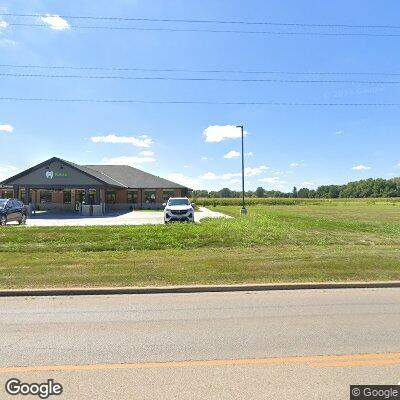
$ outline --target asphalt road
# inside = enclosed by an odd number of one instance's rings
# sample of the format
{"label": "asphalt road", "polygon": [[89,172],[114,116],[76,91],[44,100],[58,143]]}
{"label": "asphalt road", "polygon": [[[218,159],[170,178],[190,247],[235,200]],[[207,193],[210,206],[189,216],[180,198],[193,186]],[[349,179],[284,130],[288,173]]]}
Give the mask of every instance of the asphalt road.
{"label": "asphalt road", "polygon": [[42,382],[52,378],[63,385],[62,399],[308,399],[349,399],[349,384],[397,384],[400,380],[400,289],[347,289],[343,290],[315,290],[237,293],[142,295],[17,298],[0,298],[0,398],[19,398],[5,395],[4,387],[5,381],[15,376],[25,382]]}

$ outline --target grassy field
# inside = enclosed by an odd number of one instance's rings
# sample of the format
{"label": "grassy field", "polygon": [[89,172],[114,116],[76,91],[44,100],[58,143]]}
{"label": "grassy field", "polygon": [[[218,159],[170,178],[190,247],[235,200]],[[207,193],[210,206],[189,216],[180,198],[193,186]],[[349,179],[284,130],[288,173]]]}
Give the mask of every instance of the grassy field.
{"label": "grassy field", "polygon": [[66,227],[58,228],[6,226],[0,229],[0,288],[83,286],[132,286],[219,283],[230,283],[369,280],[400,280],[400,203],[390,200],[373,202],[361,201],[345,201],[251,206],[247,217],[240,217],[238,206],[220,206],[213,209],[232,215],[233,219],[208,220],[198,224],[173,224],[165,226]]}
{"label": "grassy field", "polygon": [[[375,205],[376,204],[391,204],[395,205],[400,204],[400,198],[340,198],[336,199],[312,198],[246,198],[245,200],[247,205],[323,205],[332,205],[361,204]],[[226,206],[241,206],[242,202],[242,198],[195,198],[191,200],[197,205],[207,207]]]}

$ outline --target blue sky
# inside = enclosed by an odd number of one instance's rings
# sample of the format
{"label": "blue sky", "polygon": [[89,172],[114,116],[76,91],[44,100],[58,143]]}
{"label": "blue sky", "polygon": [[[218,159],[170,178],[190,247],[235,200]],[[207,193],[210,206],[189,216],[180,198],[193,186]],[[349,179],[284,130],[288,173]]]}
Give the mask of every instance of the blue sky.
{"label": "blue sky", "polygon": [[[79,163],[126,163],[195,188],[218,189],[223,187],[240,188],[240,139],[228,137],[238,134],[229,125],[243,124],[248,133],[245,139],[247,190],[262,186],[268,189],[290,190],[294,185],[312,187],[323,184],[340,183],[370,177],[400,176],[399,133],[399,107],[312,107],[308,106],[124,104],[30,102],[0,101],[0,179],[55,155]],[[105,25],[151,27],[231,29],[310,32],[378,32],[376,29],[313,28],[261,26],[203,25],[145,22],[120,22],[21,18],[0,16],[0,64],[55,66],[152,68],[271,71],[374,72],[400,73],[399,37],[327,36],[304,36],[190,32],[142,31],[118,31],[94,29],[76,29],[67,25]],[[25,97],[160,100],[228,102],[287,102],[382,103],[399,102],[400,84],[234,82],[67,79],[31,78],[0,76],[0,97]],[[1,0],[0,10],[4,13],[111,16],[183,19],[198,19],[377,25],[397,25],[400,5],[397,0],[377,1],[261,1],[123,0],[87,2],[52,0]],[[221,74],[48,70],[0,67],[0,73],[29,73],[152,76],[250,78],[254,75]],[[329,79],[400,80],[400,76],[346,76],[321,77]],[[23,22],[48,24],[44,27],[12,26]],[[314,76],[272,76],[276,78],[322,78]],[[400,29],[379,29],[385,33],[400,33]]]}

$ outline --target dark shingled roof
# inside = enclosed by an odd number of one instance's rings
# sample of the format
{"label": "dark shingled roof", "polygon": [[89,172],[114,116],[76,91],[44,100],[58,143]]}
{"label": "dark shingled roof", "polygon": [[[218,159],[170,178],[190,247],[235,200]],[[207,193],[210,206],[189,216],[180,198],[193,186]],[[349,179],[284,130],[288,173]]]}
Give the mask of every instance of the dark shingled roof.
{"label": "dark shingled roof", "polygon": [[2,182],[0,182],[0,186],[4,186],[16,179],[34,170],[54,161],[59,161],[76,169],[87,175],[92,177],[105,184],[116,187],[138,189],[180,189],[178,188],[189,189],[184,186],[179,184],[126,165],[79,165],[66,160],[61,159],[57,157],[52,157],[52,158],[28,169],[14,176],[9,178]]}
{"label": "dark shingled roof", "polygon": [[91,169],[86,166],[79,165],[66,160],[59,159],[61,160],[66,164],[68,164],[83,172],[96,178],[110,185],[117,186],[124,186],[119,182],[112,178],[94,169]]}
{"label": "dark shingled roof", "polygon": [[185,186],[176,183],[129,166],[125,165],[85,165],[84,168],[87,168],[89,173],[92,170],[96,171],[116,181],[126,187],[131,188],[165,189],[186,188]]}

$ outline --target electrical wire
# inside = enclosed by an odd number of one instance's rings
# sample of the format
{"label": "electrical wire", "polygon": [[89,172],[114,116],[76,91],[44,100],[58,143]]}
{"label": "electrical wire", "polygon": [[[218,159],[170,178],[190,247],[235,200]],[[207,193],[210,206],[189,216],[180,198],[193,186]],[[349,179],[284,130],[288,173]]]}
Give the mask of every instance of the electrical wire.
{"label": "electrical wire", "polygon": [[238,82],[259,83],[263,82],[268,83],[329,83],[356,84],[400,84],[400,81],[395,81],[349,80],[327,79],[323,80],[311,79],[285,79],[263,78],[238,79],[224,78],[216,78],[200,77],[196,78],[159,76],[155,77],[145,76],[136,77],[130,76],[116,76],[72,75],[61,75],[39,74],[35,74],[31,73],[27,74],[5,73],[0,73],[0,77],[39,78],[54,78],[77,79],[88,79],[111,80],[142,80],[149,81],[153,80],[164,81],[195,81],[202,82],[206,81],[217,82]]}
{"label": "electrical wire", "polygon": [[0,101],[40,102],[58,102],[62,103],[67,102],[92,103],[116,103],[139,104],[145,104],[186,105],[231,105],[266,106],[318,106],[357,107],[399,107],[400,103],[350,103],[308,102],[277,102],[271,101],[267,102],[235,101],[189,101],[153,100],[118,99],[101,99],[53,98],[45,98],[7,97],[0,97]]}
{"label": "electrical wire", "polygon": [[57,14],[44,14],[34,13],[30,14],[12,13],[0,13],[0,16],[15,17],[39,17],[58,16],[62,18],[69,19],[98,20],[144,22],[155,22],[178,23],[218,24],[250,25],[290,26],[301,27],[316,27],[339,28],[353,28],[376,29],[400,29],[400,25],[392,25],[388,24],[376,25],[360,24],[362,25],[352,24],[339,24],[317,23],[298,23],[300,22],[291,23],[267,21],[256,21],[234,20],[216,20],[187,19],[165,18],[151,18],[129,17],[92,16],[67,15]]}
{"label": "electrical wire", "polygon": [[174,68],[142,68],[120,67],[75,66],[33,65],[1,64],[0,63],[0,68],[23,68],[38,69],[85,70],[117,71],[128,72],[126,71],[147,72],[173,72],[196,73],[201,73],[212,74],[216,73],[237,74],[261,74],[288,75],[367,75],[390,76],[400,76],[400,73],[374,72],[357,72],[351,71],[327,72],[309,71],[311,72],[299,71],[263,71],[241,70],[235,70],[229,69],[225,70],[221,69],[196,69]]}
{"label": "electrical wire", "polygon": [[[172,32],[182,32],[205,33],[218,33],[241,34],[256,34],[267,35],[290,36],[336,36],[349,37],[353,36],[364,37],[400,37],[400,34],[388,33],[374,33],[362,32],[358,33],[354,32],[294,32],[272,31],[256,31],[234,30],[199,29],[189,29],[167,28],[149,28],[139,27],[117,26],[93,26],[69,25],[68,28],[104,30],[137,31],[149,31]],[[9,23],[8,26],[39,27],[44,27],[48,28],[52,26],[46,24],[13,23]]]}

